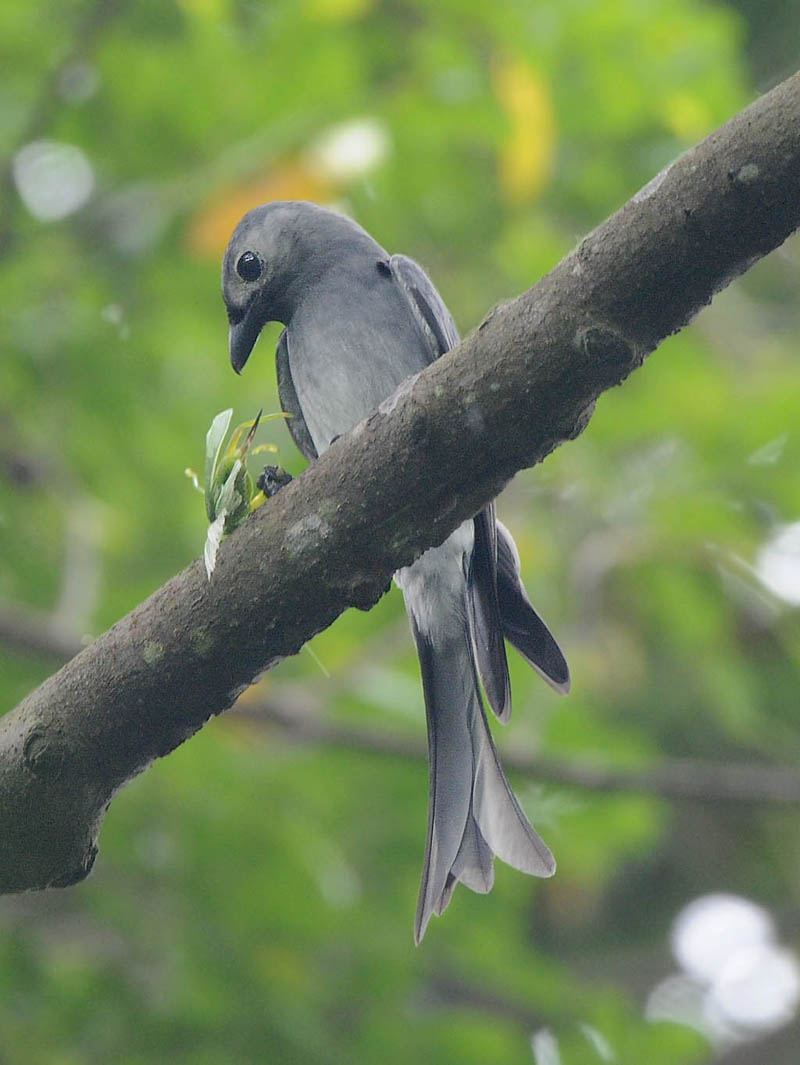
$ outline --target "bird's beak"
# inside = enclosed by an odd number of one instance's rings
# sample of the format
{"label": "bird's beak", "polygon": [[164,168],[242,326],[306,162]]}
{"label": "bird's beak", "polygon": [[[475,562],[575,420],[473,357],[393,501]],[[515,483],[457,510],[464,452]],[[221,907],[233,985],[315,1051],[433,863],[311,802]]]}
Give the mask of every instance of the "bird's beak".
{"label": "bird's beak", "polygon": [[229,351],[231,364],[237,374],[241,373],[257,340],[263,326],[267,320],[258,298],[253,298],[241,318],[231,322],[229,330]]}

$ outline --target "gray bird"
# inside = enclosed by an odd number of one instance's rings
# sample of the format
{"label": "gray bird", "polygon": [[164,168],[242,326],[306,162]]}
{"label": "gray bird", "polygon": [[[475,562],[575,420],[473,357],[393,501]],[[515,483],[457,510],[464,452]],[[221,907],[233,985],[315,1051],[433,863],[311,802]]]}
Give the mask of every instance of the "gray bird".
{"label": "gray bird", "polygon": [[[510,534],[496,518],[493,503],[393,578],[402,590],[420,662],[428,724],[430,787],[427,841],[414,935],[419,944],[431,916],[445,911],[457,881],[482,894],[493,886],[493,856],[529,874],[548,878],[555,870],[555,860],[524,814],[505,777],[489,729],[478,681],[479,676],[493,713],[505,724],[512,708],[504,636],[551,686],[562,693],[569,690],[569,668],[556,642],[531,605],[521,582],[518,553]],[[456,325],[435,287],[419,265],[403,255],[390,255],[351,219],[308,202],[272,202],[249,211],[234,230],[223,260],[222,287],[230,325],[230,357],[234,370],[241,372],[265,323],[275,320],[286,325],[277,344],[277,369],[280,400],[292,438],[310,461],[368,415],[410,375],[420,371],[459,341]]]}

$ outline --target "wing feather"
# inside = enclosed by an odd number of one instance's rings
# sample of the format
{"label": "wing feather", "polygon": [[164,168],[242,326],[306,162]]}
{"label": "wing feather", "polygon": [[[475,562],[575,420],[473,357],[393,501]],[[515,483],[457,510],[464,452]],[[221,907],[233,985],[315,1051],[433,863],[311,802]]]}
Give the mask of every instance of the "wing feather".
{"label": "wing feather", "polygon": [[[475,517],[475,542],[467,576],[470,627],[478,669],[489,703],[499,720],[507,723],[511,710],[510,685],[497,590],[497,539],[495,527],[495,508],[492,502]],[[432,360],[439,357],[459,342],[460,337],[454,320],[437,290],[423,269],[414,260],[402,255],[393,255],[389,261],[389,266],[431,348]]]}
{"label": "wing feather", "polygon": [[276,362],[279,398],[282,410],[288,415],[288,429],[297,447],[308,460],[317,459],[318,454],[310,435],[296,392],[290,369],[288,341],[288,330],[284,329],[280,334],[276,351]]}

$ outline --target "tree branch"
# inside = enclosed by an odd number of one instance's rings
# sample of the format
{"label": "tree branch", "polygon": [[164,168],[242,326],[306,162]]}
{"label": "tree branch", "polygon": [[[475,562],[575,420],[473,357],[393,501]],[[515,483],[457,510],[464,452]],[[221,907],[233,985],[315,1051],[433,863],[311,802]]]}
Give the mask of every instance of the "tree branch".
{"label": "tree branch", "polygon": [[207,582],[201,562],[194,562],[61,669],[0,722],[0,891],[69,884],[85,876],[93,861],[100,822],[115,791],[157,757],[166,754],[223,709],[259,674],[299,648],[349,606],[368,608],[378,600],[394,571],[443,538],[500,491],[517,470],[542,460],[555,446],[583,431],[599,393],[623,380],[668,335],[683,326],[717,291],[784,240],[800,223],[800,76],[796,75],[759,100],[669,167],[584,241],[533,289],[492,314],[460,346],[404,385],[367,420],[342,439],[223,543],[213,581]]}
{"label": "tree branch", "polygon": [[[593,759],[580,758],[560,759],[538,756],[505,747],[502,760],[509,771],[531,779],[589,791],[645,794],[676,801],[800,804],[800,774],[795,768],[765,764],[708,763],[694,759],[664,759],[640,768],[615,766]],[[292,742],[327,745],[420,762],[427,756],[424,742],[376,728],[354,727],[321,716],[321,705],[346,686],[339,680],[326,679],[323,693],[308,683],[298,686],[298,694],[289,687],[281,699],[246,695],[235,704],[240,715],[262,727],[278,726]],[[0,641],[23,652],[65,660],[78,653],[84,645],[75,634],[65,630],[48,615],[0,602]],[[364,668],[364,663],[385,659],[397,645],[397,629],[407,625],[395,626],[371,640],[354,669]],[[352,666],[347,675],[352,679]]]}
{"label": "tree branch", "polygon": [[[562,759],[533,755],[505,747],[502,752],[503,765],[507,771],[527,778],[590,791],[650,795],[672,800],[718,803],[730,802],[792,804],[800,803],[800,774],[795,768],[767,765],[718,764],[685,759],[670,759],[637,768],[616,767],[591,759]],[[421,761],[426,757],[426,745],[415,738],[401,736],[379,729],[348,725],[324,719],[316,713],[272,700],[249,702],[238,711],[257,724],[278,726],[291,737],[305,743],[330,745],[384,756]]]}

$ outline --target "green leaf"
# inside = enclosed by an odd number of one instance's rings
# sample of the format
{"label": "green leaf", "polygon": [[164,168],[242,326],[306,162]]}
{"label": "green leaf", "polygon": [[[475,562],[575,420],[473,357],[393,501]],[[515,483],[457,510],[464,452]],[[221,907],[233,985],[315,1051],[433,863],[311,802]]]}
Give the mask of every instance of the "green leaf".
{"label": "green leaf", "polygon": [[242,502],[242,497],[236,488],[236,479],[243,465],[241,459],[236,459],[227,478],[219,491],[216,502],[215,518],[223,510],[233,513],[238,509]]}
{"label": "green leaf", "polygon": [[206,509],[209,521],[213,522],[217,515],[217,510],[214,504],[214,489],[215,477],[222,452],[224,440],[229,427],[233,411],[231,407],[215,415],[206,437],[205,488]]}
{"label": "green leaf", "polygon": [[210,581],[216,564],[216,559],[224,528],[227,511],[223,508],[216,519],[209,524],[203,554],[204,561],[208,580]]}

